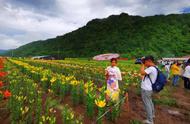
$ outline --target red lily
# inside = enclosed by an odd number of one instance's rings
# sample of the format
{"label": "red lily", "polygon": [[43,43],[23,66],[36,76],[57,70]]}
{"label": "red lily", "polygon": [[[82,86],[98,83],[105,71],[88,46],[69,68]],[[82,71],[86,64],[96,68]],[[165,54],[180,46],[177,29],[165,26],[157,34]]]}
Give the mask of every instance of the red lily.
{"label": "red lily", "polygon": [[4,68],[1,64],[0,67],[0,69],[3,69]]}
{"label": "red lily", "polygon": [[7,75],[7,73],[5,72],[0,72],[0,77],[3,77]]}
{"label": "red lily", "polygon": [[0,81],[0,88],[4,85],[2,81]]}
{"label": "red lily", "polygon": [[7,90],[4,92],[4,98],[9,98],[11,96],[11,92]]}

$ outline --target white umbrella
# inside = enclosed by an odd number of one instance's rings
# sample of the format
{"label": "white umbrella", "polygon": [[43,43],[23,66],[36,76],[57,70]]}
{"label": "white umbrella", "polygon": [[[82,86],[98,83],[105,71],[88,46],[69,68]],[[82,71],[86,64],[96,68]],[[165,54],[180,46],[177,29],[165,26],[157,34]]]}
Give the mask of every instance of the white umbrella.
{"label": "white umbrella", "polygon": [[118,54],[110,53],[106,54],[101,54],[93,57],[94,60],[100,60],[98,61],[103,60],[109,60],[113,58],[117,58],[121,55]]}

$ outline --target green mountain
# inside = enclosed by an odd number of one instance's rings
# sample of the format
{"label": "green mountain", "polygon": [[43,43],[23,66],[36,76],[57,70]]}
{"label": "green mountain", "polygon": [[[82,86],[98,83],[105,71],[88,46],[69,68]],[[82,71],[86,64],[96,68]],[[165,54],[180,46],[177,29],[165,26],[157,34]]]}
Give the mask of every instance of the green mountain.
{"label": "green mountain", "polygon": [[8,51],[6,50],[0,50],[0,55],[2,55],[6,53]]}
{"label": "green mountain", "polygon": [[190,14],[182,14],[160,15],[150,16],[146,17],[136,16],[131,16],[125,13],[118,15],[112,15],[107,18],[101,19],[95,19],[87,23],[85,26],[66,34],[62,36],[58,36],[55,38],[49,39],[42,41],[36,41],[25,45],[18,48],[14,50],[14,55],[19,56],[49,55],[58,55],[62,57],[91,57],[98,54],[105,53],[120,53],[127,57],[132,57],[141,56],[149,54],[160,57],[181,56],[185,55],[190,54]]}

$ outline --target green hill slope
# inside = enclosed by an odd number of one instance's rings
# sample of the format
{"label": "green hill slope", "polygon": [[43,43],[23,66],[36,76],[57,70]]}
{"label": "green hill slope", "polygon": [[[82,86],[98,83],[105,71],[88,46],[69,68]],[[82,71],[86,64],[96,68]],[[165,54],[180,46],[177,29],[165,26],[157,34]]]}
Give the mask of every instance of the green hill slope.
{"label": "green hill slope", "polygon": [[6,50],[0,50],[0,55],[2,55],[6,53],[8,51]]}
{"label": "green hill slope", "polygon": [[89,57],[93,56],[97,54],[115,52],[123,54],[126,54],[126,57],[130,57],[141,56],[147,54],[151,54],[157,56],[163,56],[167,57],[172,56],[180,56],[190,54],[190,14],[174,14],[165,16],[163,15],[159,15],[146,17],[134,16],[129,16],[128,14],[122,13],[123,14],[109,16],[108,18],[102,19],[95,19],[87,23],[86,26],[80,28],[72,32],[66,34],[62,36],[57,36],[56,38],[48,39],[44,41],[38,41],[30,43],[20,47],[14,51],[14,55],[19,56],[47,55],[55,55],[59,54],[60,56],[67,57]]}

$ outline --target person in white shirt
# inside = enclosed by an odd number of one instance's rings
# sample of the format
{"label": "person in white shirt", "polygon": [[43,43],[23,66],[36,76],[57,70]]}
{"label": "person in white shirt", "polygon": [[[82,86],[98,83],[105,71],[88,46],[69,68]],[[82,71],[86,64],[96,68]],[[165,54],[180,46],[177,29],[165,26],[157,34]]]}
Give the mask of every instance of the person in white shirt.
{"label": "person in white shirt", "polygon": [[[153,105],[152,98],[153,91],[152,88],[152,84],[153,82],[154,84],[157,78],[157,74],[158,74],[157,70],[155,66],[156,66],[154,62],[154,57],[152,56],[147,56],[144,58],[142,58],[142,62],[140,72],[142,73],[140,74],[144,76],[143,80],[142,78],[141,87],[141,96],[143,101],[147,116],[147,119],[142,122],[148,124],[152,124],[154,123],[153,119],[155,116],[154,103]],[[152,81],[152,83],[150,82]]]}
{"label": "person in white shirt", "polygon": [[189,59],[186,64],[186,65],[183,76],[184,82],[184,88],[189,89],[190,89],[190,59]]}
{"label": "person in white shirt", "polygon": [[167,79],[169,79],[170,73],[170,65],[168,61],[165,65],[165,70]]}
{"label": "person in white shirt", "polygon": [[[110,99],[112,96],[112,94],[117,93],[119,93],[119,85],[118,81],[121,81],[122,79],[121,72],[119,68],[117,66],[117,60],[116,58],[112,58],[111,61],[111,66],[109,66],[105,69],[105,73],[107,84],[107,89],[110,93],[111,94],[107,94],[107,96],[108,98],[106,99]],[[119,99],[119,95],[118,97],[117,95],[118,98],[113,98],[115,99]]]}

